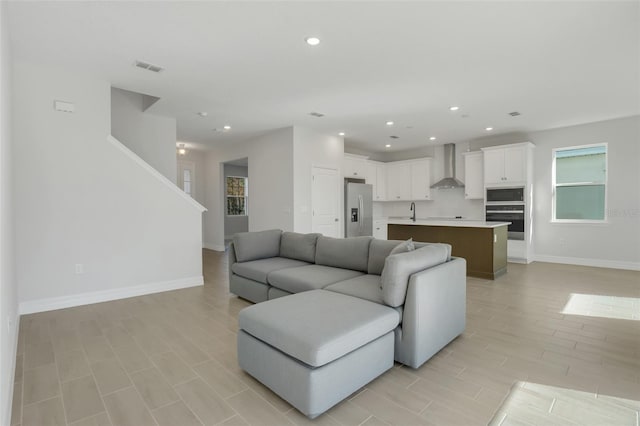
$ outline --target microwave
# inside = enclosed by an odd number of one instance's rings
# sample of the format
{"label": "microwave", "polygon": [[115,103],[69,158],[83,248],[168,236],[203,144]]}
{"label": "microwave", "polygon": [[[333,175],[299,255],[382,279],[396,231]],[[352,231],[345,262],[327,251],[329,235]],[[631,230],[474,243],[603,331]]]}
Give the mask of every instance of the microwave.
{"label": "microwave", "polygon": [[515,187],[511,188],[486,188],[486,203],[505,202],[510,202],[523,203],[525,200],[525,191],[524,187]]}

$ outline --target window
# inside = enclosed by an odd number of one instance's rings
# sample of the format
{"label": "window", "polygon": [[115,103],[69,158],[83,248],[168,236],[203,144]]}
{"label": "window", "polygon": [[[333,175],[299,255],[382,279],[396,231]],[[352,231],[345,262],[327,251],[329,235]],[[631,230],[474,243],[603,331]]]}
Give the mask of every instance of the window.
{"label": "window", "polygon": [[183,169],[183,189],[185,193],[191,196],[192,196],[192,183],[191,170],[187,169]]}
{"label": "window", "polygon": [[244,216],[248,215],[247,207],[248,195],[248,178],[244,177],[238,177],[230,176],[226,178],[226,189],[227,211],[227,215],[232,216]]}
{"label": "window", "polygon": [[583,146],[557,149],[553,150],[554,159],[553,168],[553,220],[561,222],[601,222],[606,220],[607,151],[607,144]]}

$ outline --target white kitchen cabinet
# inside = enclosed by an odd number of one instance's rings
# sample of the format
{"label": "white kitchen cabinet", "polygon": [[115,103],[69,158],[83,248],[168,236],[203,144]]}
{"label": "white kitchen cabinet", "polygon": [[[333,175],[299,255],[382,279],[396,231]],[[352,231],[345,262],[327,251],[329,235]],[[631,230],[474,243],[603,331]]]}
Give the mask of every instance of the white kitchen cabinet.
{"label": "white kitchen cabinet", "polygon": [[465,199],[484,199],[484,184],[483,161],[483,154],[480,150],[473,152],[469,152],[463,153],[465,174]]}
{"label": "white kitchen cabinet", "polygon": [[412,193],[411,188],[412,179],[411,178],[411,167],[406,163],[389,163],[386,165],[387,201],[411,200]]}
{"label": "white kitchen cabinet", "polygon": [[484,180],[485,186],[497,184],[524,184],[527,176],[527,144],[517,144],[507,146],[483,148],[484,156]]}
{"label": "white kitchen cabinet", "polygon": [[381,239],[385,240],[388,238],[387,233],[387,220],[374,220],[373,223],[373,237],[377,239]]}
{"label": "white kitchen cabinet", "polygon": [[431,164],[431,159],[425,159],[410,163],[411,189],[411,200],[429,200],[431,196],[430,186]]}
{"label": "white kitchen cabinet", "polygon": [[371,183],[373,186],[373,201],[386,201],[386,178],[385,167],[384,163],[380,163],[371,161],[368,164],[368,172],[367,183]]}
{"label": "white kitchen cabinet", "polygon": [[343,165],[343,176],[362,179],[366,179],[367,171],[367,162],[365,157],[362,157],[350,155],[345,155]]}

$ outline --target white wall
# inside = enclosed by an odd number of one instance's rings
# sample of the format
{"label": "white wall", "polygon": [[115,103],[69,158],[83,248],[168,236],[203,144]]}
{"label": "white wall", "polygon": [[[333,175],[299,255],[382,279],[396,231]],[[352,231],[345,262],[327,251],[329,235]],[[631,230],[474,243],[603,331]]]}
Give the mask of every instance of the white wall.
{"label": "white wall", "polygon": [[[149,285],[150,292],[164,286],[194,285],[202,281],[201,235],[201,214],[194,201],[182,194],[164,178],[144,168],[115,144],[106,141],[110,131],[110,83],[75,73],[15,61],[14,67],[14,177],[19,186],[15,196],[16,268],[21,310],[43,309],[70,301],[80,304],[97,297],[108,297],[134,291],[136,286]],[[77,112],[70,114],[53,111],[53,99],[63,99],[75,103]],[[84,264],[84,274],[75,274],[75,264]]]}
{"label": "white wall", "polygon": [[[229,216],[225,214],[224,225],[224,229],[225,239],[229,239],[233,237],[234,234],[241,232],[247,232],[249,229],[248,216]],[[224,164],[224,181],[225,183],[228,176],[243,177],[248,177],[248,167],[232,165],[233,164]],[[249,200],[251,200],[251,181],[249,181]],[[250,203],[248,207],[252,207]]]}
{"label": "white wall", "polygon": [[141,94],[116,88],[111,88],[111,134],[171,181],[176,183],[176,118],[156,115],[145,111],[145,96]]}
{"label": "white wall", "polygon": [[[473,149],[506,143],[529,141],[535,144],[534,157],[534,171],[535,211],[534,240],[536,259],[546,261],[557,261],[595,265],[640,269],[640,116],[626,118],[542,131],[497,139],[485,138],[470,143]],[[553,148],[565,147],[608,142],[608,179],[607,196],[609,216],[609,223],[600,225],[552,223],[552,188],[551,173]]]}
{"label": "white wall", "polygon": [[[312,232],[312,167],[320,167],[338,170],[340,177],[344,154],[344,142],[342,137],[322,134],[307,128],[295,126],[294,131],[293,153],[294,181],[294,228],[295,232],[307,233]],[[339,215],[340,221],[340,230],[344,228],[342,216],[344,200],[344,186],[340,185],[339,201],[340,211]]]}
{"label": "white wall", "polygon": [[207,152],[206,169],[206,206],[209,210],[204,214],[205,247],[217,250],[224,250],[224,208],[223,167],[222,163],[242,158],[248,158],[250,182],[249,230],[254,231],[275,228],[292,231],[293,225],[293,127],[288,127],[271,131],[246,142],[220,145]]}
{"label": "white wall", "polygon": [[0,424],[10,424],[11,407],[17,336],[17,310],[18,306],[17,291],[17,285],[14,273],[14,220],[13,213],[12,146],[11,113],[12,90],[11,85],[11,55],[9,41],[7,14],[7,2],[0,2]]}

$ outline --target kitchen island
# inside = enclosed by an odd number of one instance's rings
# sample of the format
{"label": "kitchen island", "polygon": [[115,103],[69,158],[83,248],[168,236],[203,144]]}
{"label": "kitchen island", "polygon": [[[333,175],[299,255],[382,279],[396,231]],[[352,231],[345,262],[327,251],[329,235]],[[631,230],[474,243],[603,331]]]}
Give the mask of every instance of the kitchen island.
{"label": "kitchen island", "polygon": [[439,220],[419,219],[415,221],[408,219],[398,219],[388,218],[388,240],[405,240],[411,238],[415,241],[438,243],[447,243],[452,245],[452,256],[465,258],[467,262],[467,276],[494,279],[507,272],[507,229],[510,222],[491,222],[451,219],[453,220]]}

